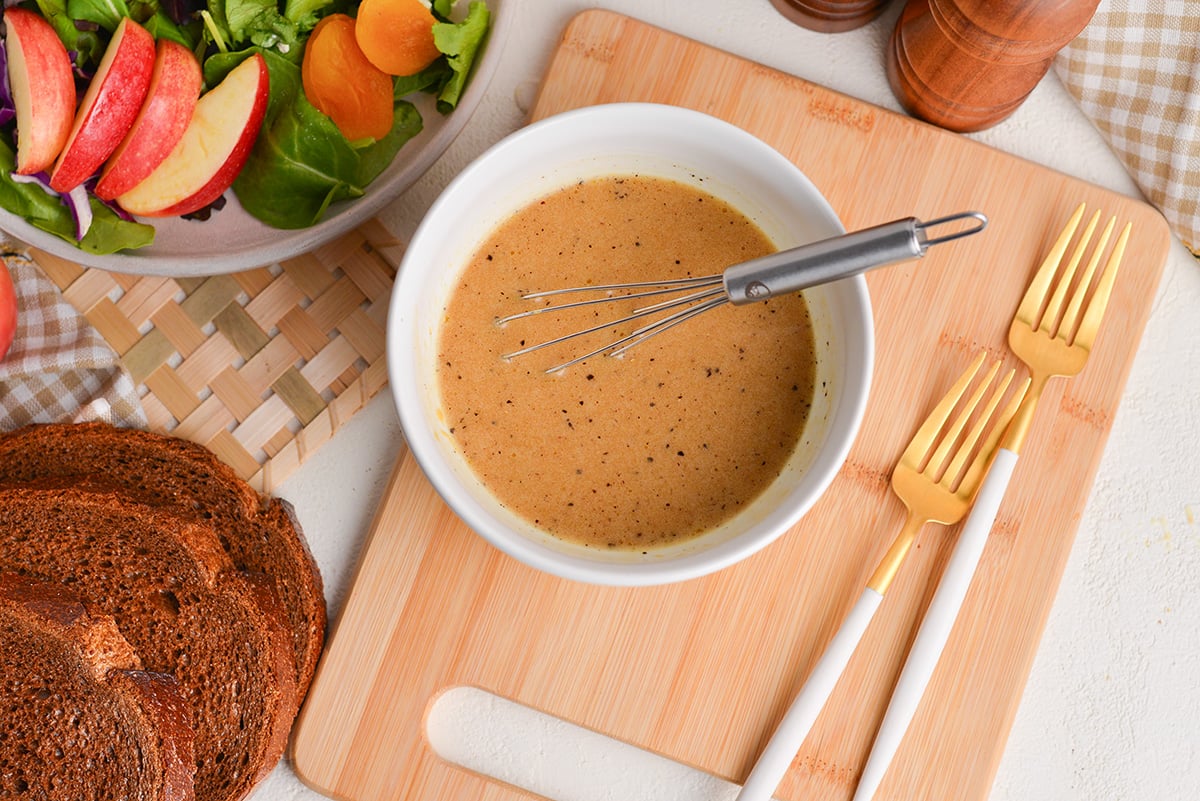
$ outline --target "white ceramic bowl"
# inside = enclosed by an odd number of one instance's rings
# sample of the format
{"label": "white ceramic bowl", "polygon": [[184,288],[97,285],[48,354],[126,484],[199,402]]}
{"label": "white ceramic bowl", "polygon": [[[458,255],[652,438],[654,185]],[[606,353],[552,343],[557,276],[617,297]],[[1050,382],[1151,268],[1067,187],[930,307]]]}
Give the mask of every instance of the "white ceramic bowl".
{"label": "white ceramic bowl", "polygon": [[845,232],[834,211],[800,170],[771,147],[737,127],[698,112],[664,105],[630,103],[596,106],[560,114],[521,129],[492,147],[455,178],[427,213],[407,249],[391,299],[387,342],[390,383],[408,445],[437,491],[466,524],[498,548],[529,565],[564,578],[609,585],[651,585],[692,578],[723,568],[761,549],[792,527],[822,494],[840,468],[857,433],[865,407],[873,364],[873,319],[865,280],[861,276],[807,291],[818,347],[818,379],[830,388],[824,397],[817,397],[801,442],[780,476],[758,499],[720,527],[684,544],[649,553],[602,553],[558,540],[505,509],[478,480],[459,453],[441,416],[435,370],[439,323],[462,266],[500,222],[535,199],[583,178],[632,172],[680,180],[722,198],[754,220],[780,249]]}
{"label": "white ceramic bowl", "polygon": [[40,249],[85,266],[132,274],[194,276],[228,273],[275,263],[311,250],[347,232],[372,217],[419,179],[461,132],[481,100],[498,65],[513,14],[514,0],[487,0],[492,16],[488,40],[456,109],[447,116],[437,112],[433,98],[422,94],[409,98],[420,111],[424,129],[400,149],[390,166],[370,184],[362,197],[335,203],[315,226],[287,231],[266,225],[242,209],[231,189],[226,193],[227,205],[207,221],[191,221],[178,218],[146,220],[156,227],[155,242],[145,248],[104,255],[89,254],[58,237],[34,227],[19,216],[0,208],[0,230]]}

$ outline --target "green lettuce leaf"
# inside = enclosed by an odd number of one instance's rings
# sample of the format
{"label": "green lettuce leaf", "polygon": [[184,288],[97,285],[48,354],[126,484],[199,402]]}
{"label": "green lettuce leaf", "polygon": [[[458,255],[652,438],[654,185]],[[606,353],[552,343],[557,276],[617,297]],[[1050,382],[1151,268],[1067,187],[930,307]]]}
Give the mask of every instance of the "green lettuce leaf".
{"label": "green lettuce leaf", "polygon": [[415,92],[428,92],[436,94],[453,77],[453,72],[445,58],[439,58],[423,70],[410,76],[399,76],[394,79],[393,94],[395,98],[399,99]]}
{"label": "green lettuce leaf", "polygon": [[172,40],[191,50],[195,50],[200,42],[202,34],[202,26],[199,20],[194,20],[182,25],[176,24],[165,9],[155,4],[151,15],[140,22],[155,39],[167,39]]}
{"label": "green lettuce leaf", "polygon": [[296,24],[280,13],[276,0],[224,0],[224,16],[232,36],[232,43],[236,46],[251,44],[264,48],[275,48],[284,53],[288,53],[294,48],[299,50],[300,32]]}
{"label": "green lettuce leaf", "polygon": [[469,4],[468,16],[461,23],[441,22],[434,24],[434,41],[439,50],[446,55],[452,74],[438,95],[438,109],[443,113],[447,113],[455,108],[465,87],[476,56],[485,39],[489,29],[490,13],[484,2],[477,0]]}
{"label": "green lettuce leaf", "polygon": [[381,140],[367,146],[358,148],[360,164],[357,174],[357,181],[364,189],[370,183],[390,165],[398,152],[405,143],[421,132],[423,123],[420,113],[414,105],[406,101],[399,101],[395,107],[393,126],[391,132]]}
{"label": "green lettuce leaf", "polygon": [[72,19],[94,22],[110,33],[115,30],[121,19],[131,15],[128,5],[122,0],[67,0],[67,12]]}
{"label": "green lettuce leaf", "polygon": [[348,0],[285,0],[283,13],[286,18],[294,23],[303,31],[311,30],[322,17],[335,11],[354,12]]}
{"label": "green lettuce leaf", "polygon": [[294,19],[281,12],[277,0],[208,0],[206,8],[199,13],[204,22],[203,34],[206,39],[216,45],[220,55],[239,51],[251,46],[272,50],[299,63],[307,35],[317,20],[315,14]]}
{"label": "green lettuce leaf", "polygon": [[97,64],[102,57],[107,40],[96,31],[82,31],[75,26],[75,22],[68,11],[67,0],[37,0],[38,10],[50,23],[68,50],[77,52],[76,65]]}
{"label": "green lettuce leaf", "polygon": [[[127,221],[118,216],[113,210],[93,196],[89,196],[89,200],[93,215],[92,224],[82,240],[77,243],[80,248],[90,253],[103,255],[125,250],[132,250],[152,244],[155,236],[155,229],[150,225]],[[73,232],[69,241],[74,241]]]}

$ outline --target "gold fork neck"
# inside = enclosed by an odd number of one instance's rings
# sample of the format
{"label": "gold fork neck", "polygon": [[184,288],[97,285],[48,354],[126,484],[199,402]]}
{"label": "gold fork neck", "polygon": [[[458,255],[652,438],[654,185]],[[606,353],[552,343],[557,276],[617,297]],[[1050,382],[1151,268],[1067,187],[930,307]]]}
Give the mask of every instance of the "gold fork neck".
{"label": "gold fork neck", "polygon": [[928,521],[923,516],[915,514],[910,511],[904,525],[893,541],[887,552],[876,568],[867,586],[881,595],[885,594],[892,581],[895,577],[909,552],[917,534]]}
{"label": "gold fork neck", "polygon": [[1030,385],[1001,442],[1001,446],[1015,454],[1019,454],[1027,438],[1038,403],[1051,375],[1039,371],[1032,374]]}

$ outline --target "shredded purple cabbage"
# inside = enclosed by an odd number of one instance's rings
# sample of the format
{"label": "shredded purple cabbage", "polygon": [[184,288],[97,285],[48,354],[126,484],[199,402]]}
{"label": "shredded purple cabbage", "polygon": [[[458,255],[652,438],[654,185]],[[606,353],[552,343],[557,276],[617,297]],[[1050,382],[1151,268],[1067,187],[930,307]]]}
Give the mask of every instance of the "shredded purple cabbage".
{"label": "shredded purple cabbage", "polygon": [[121,219],[128,222],[134,222],[134,216],[114,202],[104,200],[97,197],[97,199],[113,212]]}
{"label": "shredded purple cabbage", "polygon": [[8,75],[6,46],[4,42],[0,40],[0,126],[6,125],[15,118],[15,106],[12,98]]}
{"label": "shredded purple cabbage", "polygon": [[82,240],[90,228],[93,218],[93,214],[90,203],[88,190],[81,183],[67,193],[60,196],[64,204],[70,212],[75,225],[76,240]]}
{"label": "shredded purple cabbage", "polygon": [[[74,50],[68,50],[68,57],[72,67],[73,74],[77,80],[77,91],[82,92],[86,90],[86,83],[90,81],[94,75],[94,71],[87,69],[79,64],[80,58],[80,51]],[[80,86],[81,82],[85,86]]]}
{"label": "shredded purple cabbage", "polygon": [[48,173],[44,171],[40,171],[32,174],[21,174],[14,171],[9,175],[14,182],[33,184],[38,186],[51,196],[59,197],[61,195],[50,186],[50,177]]}

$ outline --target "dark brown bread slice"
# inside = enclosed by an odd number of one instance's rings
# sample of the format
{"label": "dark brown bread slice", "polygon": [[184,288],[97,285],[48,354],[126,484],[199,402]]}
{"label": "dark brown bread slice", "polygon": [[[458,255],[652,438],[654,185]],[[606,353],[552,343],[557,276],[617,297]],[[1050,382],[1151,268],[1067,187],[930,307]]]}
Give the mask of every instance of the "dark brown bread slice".
{"label": "dark brown bread slice", "polygon": [[143,671],[133,648],[120,633],[111,617],[95,612],[57,584],[9,574],[0,575],[0,796],[65,801],[89,798],[126,799],[130,801],[193,801],[194,759],[189,714],[173,677]]}
{"label": "dark brown bread slice", "polygon": [[118,492],[93,492],[82,489],[27,487],[0,489],[0,570],[58,581],[113,618],[120,630],[140,656],[144,669],[172,674],[180,684],[195,727],[196,791],[197,801],[235,801],[245,796],[279,761],[297,708],[291,643],[282,608],[268,586],[248,579],[234,568],[211,526],[190,521],[166,508],[144,505]]}
{"label": "dark brown bread slice", "polygon": [[299,698],[304,698],[323,645],[326,622],[326,610],[320,573],[289,505],[280,499],[264,499],[207,448],[181,439],[98,423],[31,426],[0,436],[0,482],[28,481],[51,477],[95,476],[136,493],[147,502],[182,506],[212,520],[230,557],[239,569],[268,576],[287,610],[291,626]]}

